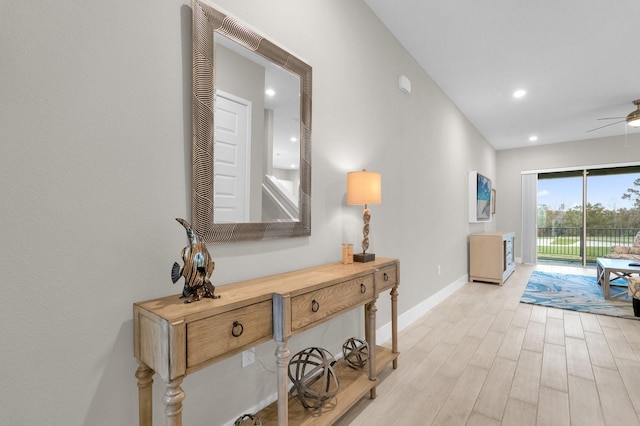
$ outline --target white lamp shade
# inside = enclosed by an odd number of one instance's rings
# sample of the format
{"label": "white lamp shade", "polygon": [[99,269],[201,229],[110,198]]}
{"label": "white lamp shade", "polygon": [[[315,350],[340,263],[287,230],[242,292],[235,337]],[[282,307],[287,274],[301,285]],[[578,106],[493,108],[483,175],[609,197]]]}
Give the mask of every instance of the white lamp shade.
{"label": "white lamp shade", "polygon": [[350,205],[377,204],[381,204],[381,174],[364,170],[363,171],[351,172],[347,173],[347,204]]}

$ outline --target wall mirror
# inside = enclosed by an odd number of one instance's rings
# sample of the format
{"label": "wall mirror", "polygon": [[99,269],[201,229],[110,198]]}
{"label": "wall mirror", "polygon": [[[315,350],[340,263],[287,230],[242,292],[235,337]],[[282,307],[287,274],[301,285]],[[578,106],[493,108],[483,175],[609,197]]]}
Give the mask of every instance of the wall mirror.
{"label": "wall mirror", "polygon": [[312,70],[310,66],[237,20],[201,0],[192,0],[192,53],[193,69],[192,118],[192,227],[209,243],[285,238],[311,235],[311,94]]}

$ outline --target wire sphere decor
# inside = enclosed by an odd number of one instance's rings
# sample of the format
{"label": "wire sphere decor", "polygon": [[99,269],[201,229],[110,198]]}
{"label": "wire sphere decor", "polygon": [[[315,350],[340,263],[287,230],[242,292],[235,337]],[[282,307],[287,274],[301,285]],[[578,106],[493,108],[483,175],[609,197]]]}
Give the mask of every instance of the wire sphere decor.
{"label": "wire sphere decor", "polygon": [[332,354],[323,348],[314,347],[310,347],[299,352],[292,357],[289,363],[288,375],[293,384],[290,392],[292,396],[297,396],[304,407],[308,409],[316,409],[321,407],[336,395],[339,387],[338,380],[332,367],[337,362]]}
{"label": "wire sphere decor", "polygon": [[367,342],[358,338],[353,337],[346,340],[342,347],[343,356],[345,361],[351,368],[358,369],[362,369],[366,364],[369,358],[369,346]]}
{"label": "wire sphere decor", "polygon": [[234,426],[261,426],[263,425],[258,415],[256,414],[244,414],[234,421]]}

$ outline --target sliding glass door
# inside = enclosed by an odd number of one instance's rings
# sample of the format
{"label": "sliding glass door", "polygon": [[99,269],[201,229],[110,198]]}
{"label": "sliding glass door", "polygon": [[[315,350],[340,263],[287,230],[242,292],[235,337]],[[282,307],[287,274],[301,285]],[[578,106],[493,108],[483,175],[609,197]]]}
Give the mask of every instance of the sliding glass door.
{"label": "sliding glass door", "polygon": [[640,167],[626,167],[577,170],[538,174],[537,216],[537,257],[541,260],[586,264],[595,262],[596,257],[602,257],[610,251],[611,245],[630,245],[636,233],[640,228]]}
{"label": "sliding glass door", "polygon": [[538,215],[537,219],[538,233],[537,255],[539,260],[548,260],[568,262],[582,262],[583,197],[583,171],[570,171],[564,172],[547,173],[538,175]]}

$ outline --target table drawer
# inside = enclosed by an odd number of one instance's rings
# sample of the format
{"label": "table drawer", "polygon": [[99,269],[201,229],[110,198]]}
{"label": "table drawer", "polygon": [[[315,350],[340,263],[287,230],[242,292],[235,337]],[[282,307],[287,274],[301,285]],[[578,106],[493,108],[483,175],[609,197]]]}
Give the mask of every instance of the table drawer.
{"label": "table drawer", "polygon": [[374,294],[373,275],[369,274],[358,278],[342,282],[314,291],[297,296],[292,298],[291,321],[293,331],[298,330],[348,308],[365,303],[373,299]]}
{"label": "table drawer", "polygon": [[270,300],[246,306],[227,312],[192,322],[187,325],[187,369],[221,355],[231,353],[235,350],[249,344],[272,337],[272,303]]}
{"label": "table drawer", "polygon": [[386,266],[381,268],[375,272],[376,285],[376,289],[378,293],[379,293],[395,286],[398,282],[398,268],[396,263],[392,265]]}

